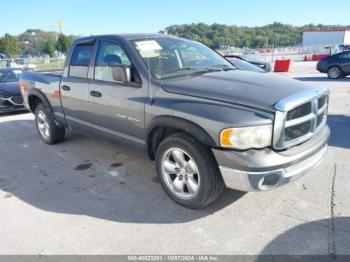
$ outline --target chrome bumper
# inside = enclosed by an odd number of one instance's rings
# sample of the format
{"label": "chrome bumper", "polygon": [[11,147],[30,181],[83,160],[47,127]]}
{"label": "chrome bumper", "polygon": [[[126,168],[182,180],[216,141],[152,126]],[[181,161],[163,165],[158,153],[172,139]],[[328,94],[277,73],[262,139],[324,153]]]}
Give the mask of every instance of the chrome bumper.
{"label": "chrome bumper", "polygon": [[8,101],[11,105],[16,106],[21,106],[25,107],[24,106],[23,100],[21,103],[16,102],[15,99],[17,97],[4,97],[6,98],[1,97],[0,100],[0,102],[3,102]]}
{"label": "chrome bumper", "polygon": [[319,163],[320,160],[325,156],[328,147],[327,143],[330,135],[330,131],[327,125],[323,130],[315,135],[312,139],[297,146],[284,151],[276,151],[267,148],[262,150],[234,151],[221,150],[217,149],[212,149],[225,183],[228,188],[244,191],[266,191],[286,184],[301,177],[310,169]]}
{"label": "chrome bumper", "polygon": [[327,145],[325,145],[318,153],[309,158],[289,167],[285,168],[262,172],[248,172],[225,167],[219,166],[222,176],[226,185],[226,187],[242,191],[263,191],[270,190],[275,188],[286,184],[301,177],[310,169],[317,165],[327,152]]}
{"label": "chrome bumper", "polygon": [[0,113],[5,113],[12,112],[21,111],[25,110],[25,107],[23,103],[19,103],[16,101],[16,97],[1,97],[0,100]]}

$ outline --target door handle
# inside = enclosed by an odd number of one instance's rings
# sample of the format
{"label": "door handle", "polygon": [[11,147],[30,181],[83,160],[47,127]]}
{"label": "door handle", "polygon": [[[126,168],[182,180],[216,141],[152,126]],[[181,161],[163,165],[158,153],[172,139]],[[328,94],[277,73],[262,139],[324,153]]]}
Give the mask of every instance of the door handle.
{"label": "door handle", "polygon": [[96,97],[102,97],[102,93],[97,91],[90,91],[90,95]]}
{"label": "door handle", "polygon": [[70,91],[70,87],[65,85],[64,85],[60,87],[62,88],[62,89],[66,91]]}

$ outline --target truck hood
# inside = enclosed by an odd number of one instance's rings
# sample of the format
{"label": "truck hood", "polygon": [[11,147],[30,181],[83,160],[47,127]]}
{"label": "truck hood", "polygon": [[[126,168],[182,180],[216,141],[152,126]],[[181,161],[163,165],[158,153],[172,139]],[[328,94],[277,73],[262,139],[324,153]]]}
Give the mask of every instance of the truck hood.
{"label": "truck hood", "polygon": [[224,71],[209,73],[196,77],[190,77],[168,80],[163,82],[163,87],[166,91],[174,93],[198,97],[236,104],[257,108],[269,111],[275,111],[274,106],[280,100],[310,87],[302,82],[272,73],[259,73],[240,70]]}
{"label": "truck hood", "polygon": [[19,82],[7,82],[3,83],[0,83],[0,94],[6,96],[10,97],[11,96],[20,95],[20,89],[18,83]]}

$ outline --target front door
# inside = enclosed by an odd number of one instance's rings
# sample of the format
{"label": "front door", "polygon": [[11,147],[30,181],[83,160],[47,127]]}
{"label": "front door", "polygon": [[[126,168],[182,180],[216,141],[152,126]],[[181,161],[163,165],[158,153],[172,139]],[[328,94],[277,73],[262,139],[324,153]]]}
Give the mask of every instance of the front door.
{"label": "front door", "polygon": [[[111,134],[118,138],[130,140],[136,142],[143,143],[144,135],[144,108],[147,91],[145,87],[143,87],[135,70],[132,66],[130,60],[121,45],[114,40],[102,39],[100,43],[95,61],[94,73],[89,86],[89,98],[91,103],[92,121],[96,128],[103,132]],[[127,83],[117,82],[113,80],[111,65],[127,65],[132,67],[132,83]]]}

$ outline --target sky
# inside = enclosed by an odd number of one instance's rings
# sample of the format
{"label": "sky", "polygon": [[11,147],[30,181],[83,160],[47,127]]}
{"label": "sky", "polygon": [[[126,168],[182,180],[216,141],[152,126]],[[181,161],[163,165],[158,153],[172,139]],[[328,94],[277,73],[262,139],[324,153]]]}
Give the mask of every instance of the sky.
{"label": "sky", "polygon": [[51,0],[0,0],[1,11],[0,20],[0,37],[6,33],[16,35],[28,29],[41,29],[47,31],[52,31],[56,22],[62,20],[63,24],[62,30],[64,34],[84,35],[118,33],[134,33],[157,32],[173,24],[179,24],[203,22],[208,24],[217,23],[232,25],[259,26],[269,24],[275,21],[295,25],[314,23],[350,25],[350,0],[334,0],[330,1],[318,0],[229,0],[128,0],[121,1],[117,0],[61,0],[57,1]]}

